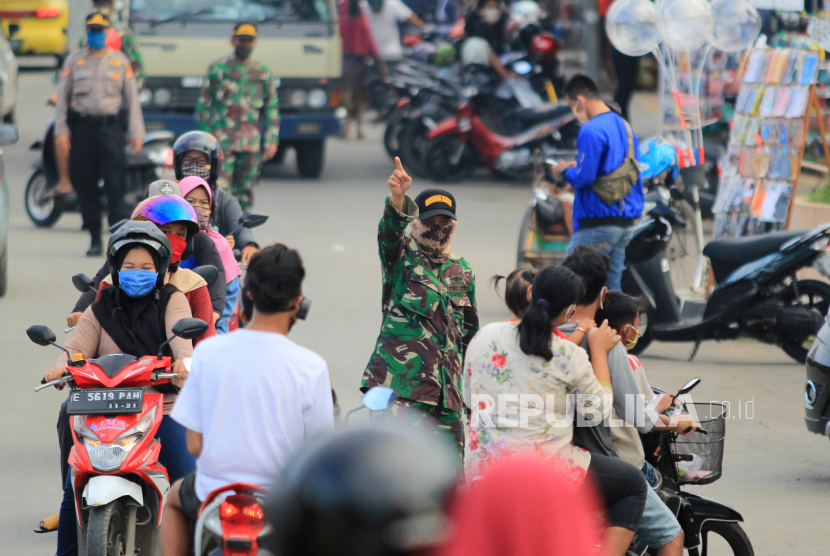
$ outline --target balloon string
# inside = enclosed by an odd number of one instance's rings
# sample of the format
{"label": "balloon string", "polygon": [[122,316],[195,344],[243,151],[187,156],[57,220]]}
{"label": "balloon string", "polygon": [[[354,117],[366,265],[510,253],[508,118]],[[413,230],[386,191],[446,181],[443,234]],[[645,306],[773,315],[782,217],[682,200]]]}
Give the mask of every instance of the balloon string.
{"label": "balloon string", "polygon": [[[699,91],[702,80],[702,74],[712,47],[711,43],[707,43],[703,55],[700,65],[696,82],[695,91]],[[700,121],[700,125],[698,131],[699,137],[698,152],[703,153],[703,134],[702,129],[703,125],[702,116],[700,113],[700,107],[698,103],[698,108]],[[703,158],[701,154],[700,158],[699,163],[703,165]]]}

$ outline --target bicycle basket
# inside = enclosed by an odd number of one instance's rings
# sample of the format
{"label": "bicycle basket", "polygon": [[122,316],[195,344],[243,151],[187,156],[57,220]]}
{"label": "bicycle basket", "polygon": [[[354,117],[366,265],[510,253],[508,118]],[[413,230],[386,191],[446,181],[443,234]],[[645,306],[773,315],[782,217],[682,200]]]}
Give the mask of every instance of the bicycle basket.
{"label": "bicycle basket", "polygon": [[723,403],[700,403],[686,404],[690,414],[696,419],[707,433],[695,432],[687,436],[677,435],[670,446],[677,470],[679,484],[694,484],[698,485],[709,484],[720,478],[722,474],[722,464],[724,452],[725,424],[728,414],[728,409]]}

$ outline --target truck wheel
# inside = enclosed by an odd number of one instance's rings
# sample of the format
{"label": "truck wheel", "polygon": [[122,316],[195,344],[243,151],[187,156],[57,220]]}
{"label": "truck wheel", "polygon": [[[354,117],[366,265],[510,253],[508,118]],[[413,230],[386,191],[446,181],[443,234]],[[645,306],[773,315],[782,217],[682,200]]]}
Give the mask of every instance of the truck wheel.
{"label": "truck wheel", "polygon": [[52,198],[47,196],[51,189],[46,175],[42,169],[38,169],[31,177],[26,187],[25,200],[25,204],[28,215],[35,225],[39,227],[51,227],[60,217],[62,213],[62,208],[57,205]]}
{"label": "truck wheel", "polygon": [[297,164],[300,175],[304,178],[319,178],[322,173],[324,165],[325,145],[324,140],[310,140],[308,141],[300,141],[296,143]]}
{"label": "truck wheel", "polygon": [[102,506],[94,507],[90,509],[87,538],[87,556],[122,556],[125,552],[127,541],[126,521],[124,511],[120,502],[116,500]]}
{"label": "truck wheel", "polygon": [[0,297],[4,296],[7,290],[8,270],[8,241],[7,241],[3,248],[2,253],[0,256]]}

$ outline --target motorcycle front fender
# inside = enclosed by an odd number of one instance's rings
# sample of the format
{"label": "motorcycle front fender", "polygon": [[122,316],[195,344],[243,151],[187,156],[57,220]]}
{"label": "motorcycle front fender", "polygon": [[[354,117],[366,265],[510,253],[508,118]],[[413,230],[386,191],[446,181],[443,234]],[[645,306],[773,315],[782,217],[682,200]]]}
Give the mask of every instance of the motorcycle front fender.
{"label": "motorcycle front fender", "polygon": [[462,133],[459,127],[457,118],[452,117],[447,119],[446,119],[439,123],[427,133],[427,138],[432,139]]}
{"label": "motorcycle front fender", "polygon": [[743,522],[743,517],[738,511],[716,500],[698,495],[682,492],[684,502],[681,507],[681,513],[685,514],[680,519],[685,535],[685,548],[692,548],[700,545],[700,536],[701,530],[706,521]]}
{"label": "motorcycle front fender", "polygon": [[87,506],[103,506],[124,496],[128,496],[134,500],[140,505],[144,506],[143,494],[141,486],[122,477],[111,475],[93,476],[84,487],[83,496]]}

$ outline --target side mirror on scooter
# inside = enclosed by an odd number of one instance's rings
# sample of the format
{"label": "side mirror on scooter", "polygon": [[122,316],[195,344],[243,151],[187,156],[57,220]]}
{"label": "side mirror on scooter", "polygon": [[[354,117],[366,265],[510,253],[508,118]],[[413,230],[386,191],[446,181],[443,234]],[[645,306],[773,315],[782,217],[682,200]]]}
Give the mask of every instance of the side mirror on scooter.
{"label": "side mirror on scooter", "polygon": [[72,354],[66,348],[55,343],[56,337],[53,331],[48,327],[44,325],[36,325],[29,327],[26,331],[27,335],[31,341],[38,345],[43,346],[52,345],[64,351],[67,355],[69,363],[73,361]]}
{"label": "side mirror on scooter", "polygon": [[679,397],[688,393],[698,385],[702,380],[698,377],[693,379],[688,382],[676,393],[675,397]]}
{"label": "side mirror on scooter", "polygon": [[72,281],[73,285],[79,292],[84,293],[91,290],[98,291],[93,285],[94,281],[83,273],[79,273],[72,277]]}
{"label": "side mirror on scooter", "polygon": [[242,227],[251,229],[262,225],[269,219],[269,215],[261,213],[253,212],[247,212],[240,218],[239,223]]}
{"label": "side mirror on scooter", "polygon": [[352,410],[347,414],[343,424],[347,424],[351,415],[356,412],[362,409],[367,408],[372,411],[380,411],[388,409],[392,407],[399,397],[398,393],[389,387],[383,386],[376,386],[369,389],[362,398],[362,406]]}
{"label": "side mirror on scooter", "polygon": [[681,201],[685,199],[684,193],[679,189],[676,187],[672,186],[669,190],[670,195],[673,200],[677,201]]}
{"label": "side mirror on scooter", "polygon": [[218,271],[216,267],[212,265],[202,265],[191,270],[198,275],[203,278],[208,285],[213,285],[217,280],[219,275]]}
{"label": "side mirror on scooter", "polygon": [[169,338],[160,346],[158,354],[158,359],[162,358],[164,349],[174,337],[180,337],[184,339],[192,339],[200,337],[208,330],[209,326],[205,321],[197,318],[183,318],[176,322],[172,328],[173,336]]}

